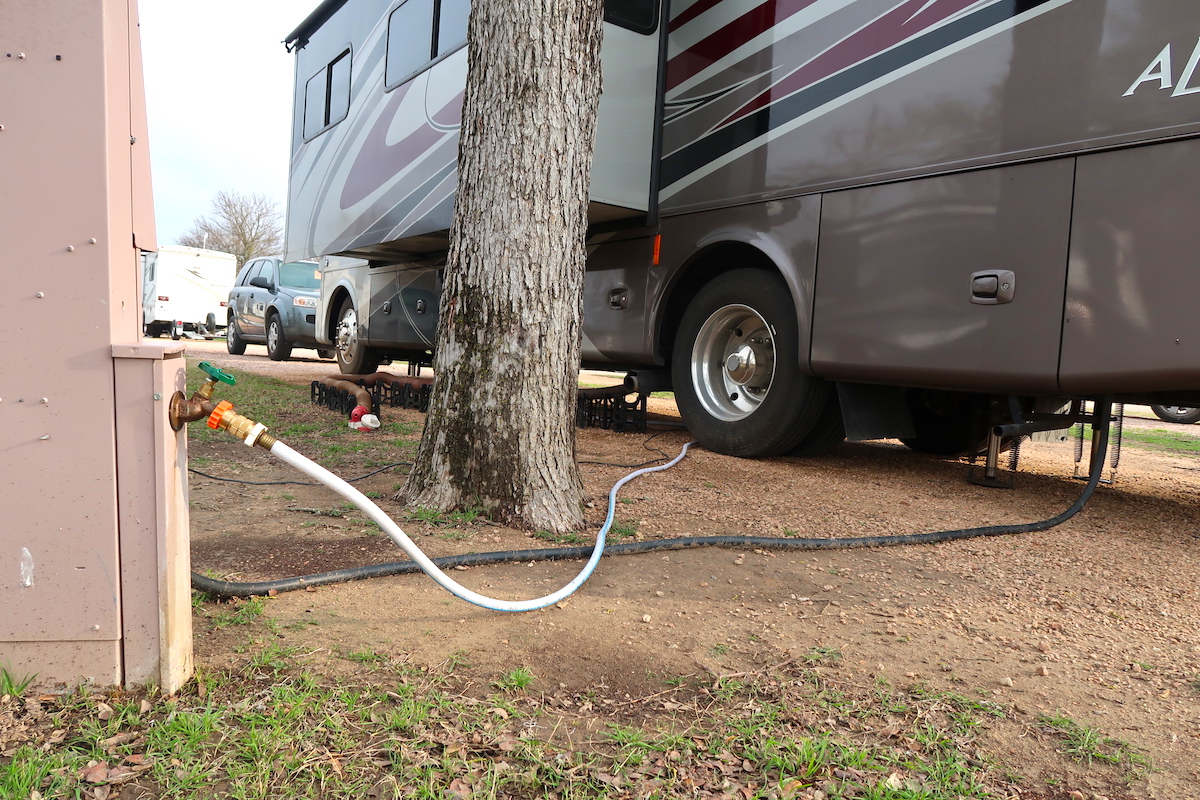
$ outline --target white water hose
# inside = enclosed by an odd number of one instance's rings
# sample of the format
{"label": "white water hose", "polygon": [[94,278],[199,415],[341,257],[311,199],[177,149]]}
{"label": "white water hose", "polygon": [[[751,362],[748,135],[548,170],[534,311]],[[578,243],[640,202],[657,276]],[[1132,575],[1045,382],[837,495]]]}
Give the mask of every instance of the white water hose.
{"label": "white water hose", "polygon": [[634,471],[617,481],[610,492],[607,516],[599,532],[590,558],[576,577],[556,592],[539,598],[521,601],[508,601],[491,598],[464,587],[435,565],[388,515],[367,497],[344,480],[281,442],[275,441],[268,450],[276,457],[330,488],[365,512],[419,567],[444,588],[463,600],[487,609],[509,612],[532,611],[552,605],[568,597],[588,580],[602,557],[607,534],[614,520],[617,492],[627,483],[644,474],[665,470],[679,463],[694,442],[685,443],[679,455],[667,463]]}

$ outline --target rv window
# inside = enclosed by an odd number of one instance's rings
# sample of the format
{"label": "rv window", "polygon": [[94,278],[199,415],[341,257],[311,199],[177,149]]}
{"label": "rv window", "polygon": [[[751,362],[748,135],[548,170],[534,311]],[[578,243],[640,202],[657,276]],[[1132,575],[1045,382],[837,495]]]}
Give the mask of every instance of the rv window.
{"label": "rv window", "polygon": [[431,60],[433,56],[431,45],[434,26],[434,0],[407,0],[394,10],[389,17],[385,77],[385,84],[390,86],[414,73]]}
{"label": "rv window", "polygon": [[466,41],[470,4],[469,0],[439,0],[437,45],[434,57],[442,55],[454,49]]}
{"label": "rv window", "polygon": [[328,127],[344,119],[348,111],[350,95],[351,51],[347,48],[306,83],[303,128],[304,139],[309,139]]}
{"label": "rv window", "polygon": [[324,128],[324,115],[327,80],[326,70],[322,69],[318,74],[309,79],[306,85],[303,130],[304,138],[310,138]]}
{"label": "rv window", "polygon": [[332,125],[344,119],[348,112],[350,96],[351,60],[348,48],[329,65],[328,74],[329,89],[327,101],[326,116],[326,125]]}
{"label": "rv window", "polygon": [[605,20],[616,25],[641,33],[652,33],[657,26],[658,16],[658,0],[605,0]]}

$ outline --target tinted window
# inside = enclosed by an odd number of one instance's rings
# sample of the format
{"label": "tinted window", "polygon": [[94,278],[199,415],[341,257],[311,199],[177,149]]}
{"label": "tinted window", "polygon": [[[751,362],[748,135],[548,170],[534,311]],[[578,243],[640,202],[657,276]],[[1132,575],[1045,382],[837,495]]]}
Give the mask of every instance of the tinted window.
{"label": "tinted window", "polygon": [[658,0],[605,0],[605,19],[609,22],[642,33],[650,33],[656,28],[658,19]]}
{"label": "tinted window", "polygon": [[326,117],[326,125],[331,125],[339,122],[347,116],[350,98],[351,68],[350,50],[346,50],[329,65],[328,74],[329,87]]}
{"label": "tinted window", "polygon": [[257,277],[265,278],[268,282],[273,282],[274,276],[274,272],[270,259],[264,259],[259,262],[257,267],[250,272],[250,279]]}
{"label": "tinted window", "polygon": [[281,286],[300,289],[319,289],[321,274],[318,264],[314,262],[290,262],[281,264],[279,268],[280,278],[279,282]]}
{"label": "tinted window", "polygon": [[385,78],[385,84],[391,85],[414,73],[431,60],[433,55],[431,42],[434,16],[434,0],[408,0],[393,11],[389,18]]}
{"label": "tinted window", "polygon": [[253,260],[244,265],[238,278],[237,283],[240,286],[245,286],[249,284],[250,277],[255,274],[259,261]]}
{"label": "tinted window", "polygon": [[470,4],[469,0],[440,0],[438,27],[437,45],[434,56],[442,55],[454,49],[466,41]]}
{"label": "tinted window", "polygon": [[324,127],[325,113],[325,101],[327,85],[327,71],[323,68],[318,74],[309,79],[306,85],[305,98],[303,132],[305,138],[310,138],[320,131]]}
{"label": "tinted window", "polygon": [[313,137],[324,129],[344,119],[347,113],[350,98],[351,62],[351,51],[347,49],[342,52],[306,83],[303,123],[303,134],[306,139]]}

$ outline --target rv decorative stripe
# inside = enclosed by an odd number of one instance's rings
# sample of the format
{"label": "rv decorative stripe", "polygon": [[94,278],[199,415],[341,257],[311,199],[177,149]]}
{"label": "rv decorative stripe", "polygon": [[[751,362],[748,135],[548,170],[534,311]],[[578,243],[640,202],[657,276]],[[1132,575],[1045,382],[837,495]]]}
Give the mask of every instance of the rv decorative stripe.
{"label": "rv decorative stripe", "polygon": [[669,91],[728,55],[738,48],[776,26],[783,20],[814,4],[818,0],[769,0],[670,59],[667,65],[666,87]]}
{"label": "rv decorative stripe", "polygon": [[973,5],[979,5],[979,0],[908,0],[801,66],[727,118],[717,128],[734,121],[866,59],[890,49],[904,41],[925,32]]}
{"label": "rv decorative stripe", "polygon": [[788,95],[734,118],[731,123],[668,155],[662,161],[662,187],[668,187],[708,164],[792,121],[894,72],[967,38],[1009,21],[1051,0],[1002,0],[916,36]]}
{"label": "rv decorative stripe", "polygon": [[669,29],[672,31],[676,30],[696,18],[725,0],[698,0],[670,21]]}

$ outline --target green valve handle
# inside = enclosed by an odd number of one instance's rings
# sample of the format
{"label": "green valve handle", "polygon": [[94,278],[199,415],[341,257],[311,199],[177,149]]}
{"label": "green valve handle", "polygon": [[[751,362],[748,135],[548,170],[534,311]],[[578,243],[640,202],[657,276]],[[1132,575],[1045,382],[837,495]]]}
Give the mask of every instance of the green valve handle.
{"label": "green valve handle", "polygon": [[220,381],[230,385],[236,385],[236,378],[232,375],[206,361],[198,363],[199,368],[207,374],[215,381]]}

